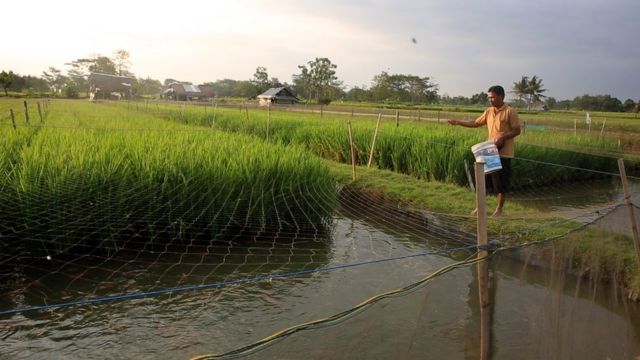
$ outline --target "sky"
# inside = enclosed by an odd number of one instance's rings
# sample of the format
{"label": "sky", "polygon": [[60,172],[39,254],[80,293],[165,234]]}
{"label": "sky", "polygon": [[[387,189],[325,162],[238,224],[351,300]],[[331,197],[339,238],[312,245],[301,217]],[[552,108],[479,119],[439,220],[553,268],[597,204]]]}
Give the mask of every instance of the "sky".
{"label": "sky", "polygon": [[318,57],[328,57],[337,67],[337,75],[346,87],[370,87],[373,77],[383,71],[393,74],[408,74],[431,78],[438,86],[440,95],[468,97],[486,90],[490,85],[503,85],[508,93],[521,77],[536,75],[543,80],[546,95],[561,100],[583,95],[609,94],[620,99],[640,101],[640,47],[636,44],[640,29],[640,1],[636,0],[405,0],[383,1],[346,0],[287,0],[269,1],[247,0],[132,1],[116,0],[93,2],[70,0],[46,1],[14,0],[2,2],[3,34],[0,44],[0,69],[24,75],[40,75],[51,66],[66,72],[70,61],[97,55],[112,56],[116,50],[123,49],[130,53],[131,70],[137,77],[163,80],[167,78],[200,83],[225,79],[250,80],[258,66],[265,67],[270,77],[291,83],[293,74],[299,73],[298,67]]}

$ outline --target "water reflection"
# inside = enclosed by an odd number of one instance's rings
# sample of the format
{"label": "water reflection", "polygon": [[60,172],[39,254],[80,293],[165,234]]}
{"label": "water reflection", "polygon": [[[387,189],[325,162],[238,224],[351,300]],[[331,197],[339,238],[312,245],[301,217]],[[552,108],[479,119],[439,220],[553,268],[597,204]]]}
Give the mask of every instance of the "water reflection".
{"label": "water reflection", "polygon": [[[293,325],[339,313],[376,294],[407,285],[455,260],[439,253],[393,261],[383,261],[336,270],[153,297],[2,316],[0,320],[0,353],[10,358],[146,358],[171,359],[234,349]],[[48,271],[44,261],[21,269],[23,279],[13,284],[10,291],[0,294],[2,308],[113,294],[126,290],[151,290],[174,286],[233,280],[263,274],[273,274],[378,260],[461,245],[469,236],[459,228],[442,230],[449,224],[459,224],[458,219],[433,218],[392,205],[384,207],[378,198],[345,193],[341,200],[341,206],[325,234],[298,234],[292,242],[273,237],[228,240],[202,247],[187,245],[147,249],[144,253],[123,250],[108,257],[93,256],[64,261],[57,272]],[[614,286],[603,286],[560,271],[536,268],[527,263],[500,255],[490,262],[491,296],[490,357],[496,359],[527,358],[578,358],[582,359],[631,358],[640,354],[638,305],[627,303]],[[315,359],[338,358],[361,359],[478,359],[480,352],[480,323],[477,276],[473,267],[465,267],[436,278],[422,288],[404,296],[381,301],[360,314],[334,326],[295,334],[247,359]]]}

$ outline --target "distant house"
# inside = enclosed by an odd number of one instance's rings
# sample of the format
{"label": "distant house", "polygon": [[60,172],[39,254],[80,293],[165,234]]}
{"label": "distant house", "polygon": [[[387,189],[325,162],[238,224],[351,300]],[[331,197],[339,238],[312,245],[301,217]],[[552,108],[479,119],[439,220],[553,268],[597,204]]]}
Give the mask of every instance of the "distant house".
{"label": "distant house", "polygon": [[198,85],[175,83],[168,84],[168,88],[163,91],[163,96],[168,99],[176,100],[181,101],[190,101],[194,100],[205,101],[209,101],[215,96],[214,91],[212,86],[206,85]]}
{"label": "distant house", "polygon": [[284,87],[279,87],[277,88],[271,88],[266,91],[258,96],[259,101],[260,105],[265,106],[271,103],[284,104],[294,104],[300,101],[288,88]]}
{"label": "distant house", "polygon": [[103,99],[112,99],[131,98],[131,86],[134,79],[130,77],[120,76],[110,74],[98,73],[92,73],[88,76],[89,90],[89,96],[90,100]]}

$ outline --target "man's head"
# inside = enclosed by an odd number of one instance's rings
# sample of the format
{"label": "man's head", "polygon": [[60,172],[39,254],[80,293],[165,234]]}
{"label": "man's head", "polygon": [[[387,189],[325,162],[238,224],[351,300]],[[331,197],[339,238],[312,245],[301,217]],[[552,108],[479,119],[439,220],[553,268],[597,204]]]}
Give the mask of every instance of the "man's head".
{"label": "man's head", "polygon": [[497,108],[501,107],[504,103],[505,92],[503,87],[498,85],[494,85],[496,86],[491,86],[488,90],[488,99],[491,105],[492,106]]}

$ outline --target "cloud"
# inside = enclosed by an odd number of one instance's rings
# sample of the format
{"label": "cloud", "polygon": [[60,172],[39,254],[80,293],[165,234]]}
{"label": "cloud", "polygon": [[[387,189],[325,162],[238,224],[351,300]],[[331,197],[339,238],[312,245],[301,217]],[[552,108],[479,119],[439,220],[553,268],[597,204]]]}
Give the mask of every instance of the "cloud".
{"label": "cloud", "polygon": [[10,14],[30,13],[29,26],[24,26],[20,16],[8,16],[5,29],[20,29],[20,36],[6,36],[0,49],[1,66],[21,73],[37,75],[49,66],[63,68],[65,62],[97,53],[108,55],[118,49],[130,50],[134,73],[160,79],[170,77],[200,82],[225,78],[249,79],[257,66],[266,66],[270,75],[289,82],[299,66],[317,57],[327,57],[338,66],[337,73],[347,86],[369,85],[373,76],[383,71],[432,77],[438,82],[442,93],[467,96],[482,91],[492,84],[501,84],[508,88],[523,75],[540,75],[549,90],[548,94],[557,98],[569,98],[586,93],[595,94],[607,93],[620,98],[640,98],[640,83],[633,79],[639,68],[640,48],[634,45],[640,26],[635,18],[640,11],[640,2],[635,0],[501,1],[489,0],[481,2],[466,0],[434,1],[335,1],[282,0],[277,4],[248,0],[225,2],[192,1],[189,6],[177,6],[169,1],[149,3],[114,0],[107,5],[89,9],[86,2],[65,0],[56,2],[9,2],[2,7]]}

